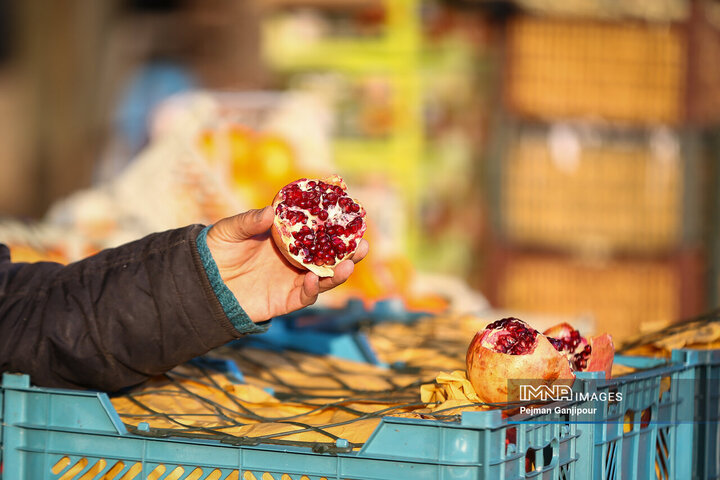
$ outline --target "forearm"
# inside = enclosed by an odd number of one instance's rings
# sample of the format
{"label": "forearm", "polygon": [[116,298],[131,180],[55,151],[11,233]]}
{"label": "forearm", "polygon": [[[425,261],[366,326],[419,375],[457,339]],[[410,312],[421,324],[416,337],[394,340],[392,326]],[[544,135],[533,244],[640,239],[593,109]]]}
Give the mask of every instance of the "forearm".
{"label": "forearm", "polygon": [[195,243],[202,226],[194,226],[152,235],[67,266],[52,264],[12,265],[0,274],[0,370],[19,371],[30,374],[35,384],[47,386],[95,388],[111,391],[139,382],[242,335],[228,319],[207,277]]}

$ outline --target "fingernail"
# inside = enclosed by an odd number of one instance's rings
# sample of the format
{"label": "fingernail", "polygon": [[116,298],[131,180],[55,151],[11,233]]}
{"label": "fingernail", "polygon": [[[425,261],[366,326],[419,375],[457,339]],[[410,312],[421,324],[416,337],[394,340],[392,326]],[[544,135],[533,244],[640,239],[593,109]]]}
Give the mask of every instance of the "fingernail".
{"label": "fingernail", "polygon": [[256,220],[259,221],[261,220],[263,216],[265,211],[269,208],[271,207],[267,206],[262,209],[258,210],[255,215],[256,215]]}

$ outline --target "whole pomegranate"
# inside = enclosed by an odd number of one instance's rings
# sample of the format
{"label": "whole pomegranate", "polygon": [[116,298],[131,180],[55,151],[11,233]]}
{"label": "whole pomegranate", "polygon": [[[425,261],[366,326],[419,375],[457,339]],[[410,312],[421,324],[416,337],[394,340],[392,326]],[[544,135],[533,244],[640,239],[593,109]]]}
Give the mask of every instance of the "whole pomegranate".
{"label": "whole pomegranate", "polygon": [[279,249],[288,261],[296,267],[309,270],[321,277],[332,277],[337,264],[353,255],[366,229],[365,210],[358,202],[347,195],[347,186],[339,175],[333,175],[322,180],[309,180],[304,178],[288,184],[279,191],[272,203],[275,214],[274,222],[271,229],[272,237]]}
{"label": "whole pomegranate", "polygon": [[548,339],[522,320],[511,317],[491,323],[476,334],[469,346],[466,357],[467,376],[479,397],[486,403],[498,403],[518,399],[518,392],[512,390],[514,386],[507,380],[530,380],[544,384],[552,384],[558,380],[566,380],[562,383],[571,383],[575,376],[566,357],[553,347]]}
{"label": "whole pomegranate", "polygon": [[580,332],[567,323],[562,323],[548,329],[544,333],[557,350],[565,355],[572,364],[574,371],[603,371],[608,379],[610,378],[614,356],[614,346],[611,336],[607,333],[588,338],[582,337]]}

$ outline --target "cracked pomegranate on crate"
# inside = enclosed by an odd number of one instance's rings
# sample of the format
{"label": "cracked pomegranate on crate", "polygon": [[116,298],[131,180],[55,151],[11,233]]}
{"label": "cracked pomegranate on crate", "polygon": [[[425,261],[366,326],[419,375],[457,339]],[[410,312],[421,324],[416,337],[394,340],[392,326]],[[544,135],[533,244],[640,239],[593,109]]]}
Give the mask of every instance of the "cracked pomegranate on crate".
{"label": "cracked pomegranate on crate", "polygon": [[524,380],[550,385],[556,382],[571,383],[576,378],[567,357],[557,350],[545,336],[523,321],[510,317],[492,323],[476,334],[469,346],[466,357],[467,376],[478,396],[486,403],[501,403],[520,399],[517,390],[519,384],[510,380]]}
{"label": "cracked pomegranate on crate", "polygon": [[322,277],[333,277],[336,264],[353,256],[367,227],[365,220],[366,212],[360,203],[347,195],[347,187],[342,178],[336,174],[321,180],[311,180],[304,178],[288,184],[279,191],[272,204],[276,216],[271,230],[273,239],[282,253],[291,264],[299,268],[307,269]]}

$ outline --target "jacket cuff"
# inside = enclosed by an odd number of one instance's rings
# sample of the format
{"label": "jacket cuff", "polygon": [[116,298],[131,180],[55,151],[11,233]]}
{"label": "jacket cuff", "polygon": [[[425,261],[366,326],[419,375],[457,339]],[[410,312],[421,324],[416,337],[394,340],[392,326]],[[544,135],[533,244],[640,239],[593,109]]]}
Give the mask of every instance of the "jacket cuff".
{"label": "jacket cuff", "polygon": [[208,231],[213,227],[211,225],[204,228],[199,234],[196,239],[196,243],[201,262],[205,271],[213,291],[228,319],[238,332],[242,334],[255,333],[263,333],[267,331],[271,321],[256,323],[252,321],[240,305],[235,296],[225,284],[222,279],[218,268],[207,245],[206,239]]}

